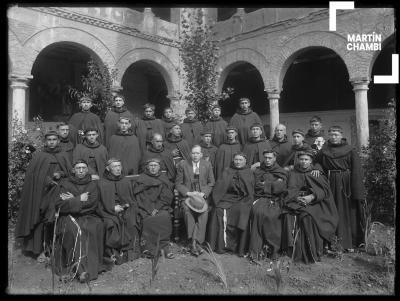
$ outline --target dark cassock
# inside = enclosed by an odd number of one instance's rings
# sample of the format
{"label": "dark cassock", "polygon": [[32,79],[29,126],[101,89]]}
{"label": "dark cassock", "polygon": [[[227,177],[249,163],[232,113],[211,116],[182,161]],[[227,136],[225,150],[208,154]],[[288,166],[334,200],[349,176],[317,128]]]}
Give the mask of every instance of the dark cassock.
{"label": "dark cassock", "polygon": [[212,140],[214,145],[218,147],[225,141],[226,135],[226,129],[228,125],[226,121],[221,117],[215,118],[216,117],[211,117],[206,123],[204,127],[205,130],[210,131],[212,132],[213,136]]}
{"label": "dark cassock", "polygon": [[268,140],[266,140],[264,136],[259,139],[257,139],[253,137],[249,137],[248,141],[244,146],[242,151],[246,154],[249,166],[250,166],[258,162],[262,162],[264,159],[263,155],[263,151],[266,149],[271,149],[271,146]]}
{"label": "dark cassock", "polygon": [[104,144],[107,148],[109,150],[111,145],[110,142],[111,136],[116,135],[119,128],[118,125],[120,117],[125,117],[129,119],[132,123],[132,132],[135,133],[136,131],[136,123],[135,123],[133,114],[124,106],[120,108],[113,106],[111,110],[108,111],[105,117],[104,122],[104,129],[105,127],[104,136]]}
{"label": "dark cassock", "polygon": [[218,180],[221,175],[222,175],[223,171],[225,168],[230,166],[233,159],[234,154],[240,151],[241,151],[241,146],[239,142],[238,141],[230,142],[228,141],[219,146],[219,147],[216,153],[214,171],[215,176]]}
{"label": "dark cassock", "polygon": [[271,139],[270,140],[271,149],[277,153],[277,162],[281,167],[285,166],[283,164],[285,163],[292,152],[292,145],[288,140],[287,135],[284,135],[284,139],[280,140],[274,135],[275,136]]}
{"label": "dark cassock", "polygon": [[[164,146],[167,151],[172,154],[172,155],[174,159],[176,166],[176,163],[182,160],[190,160],[190,155],[191,151],[189,143],[181,136],[183,135],[181,135],[177,137],[171,133],[169,134],[168,134],[166,139],[164,142]],[[176,153],[178,155],[175,155],[172,153]]]}
{"label": "dark cassock", "polygon": [[[317,177],[312,176],[311,172],[314,166],[310,165],[304,169],[297,164],[294,169],[289,172],[287,194],[283,199],[282,217],[283,223],[281,249],[286,252],[291,248],[294,248],[294,260],[309,263],[313,263],[319,261],[323,253],[324,243],[329,242],[334,234],[338,223],[338,214],[330,187],[326,177],[322,174]],[[313,200],[306,205],[298,200],[298,197],[305,197],[313,195]],[[295,246],[293,246],[295,233],[299,230]],[[309,157],[312,158],[312,152],[307,152]],[[295,228],[294,223],[297,225]]]}
{"label": "dark cassock", "polygon": [[73,162],[73,151],[75,146],[74,145],[69,136],[65,138],[60,137],[60,141],[59,145],[60,145],[62,151],[66,152],[68,156],[68,160],[69,158],[71,165]]}
{"label": "dark cassock", "polygon": [[149,159],[156,158],[160,160],[160,164],[161,172],[165,174],[170,181],[173,182],[175,181],[176,173],[176,169],[174,163],[173,158],[170,152],[171,151],[166,150],[164,146],[160,149],[156,149],[152,144],[149,144],[147,149],[143,156],[142,157],[140,164],[140,173],[144,172],[146,163]]}
{"label": "dark cassock", "polygon": [[105,164],[108,159],[108,154],[107,150],[105,146],[96,141],[92,144],[87,142],[85,139],[82,144],[78,144],[75,148],[73,152],[73,162],[79,159],[84,159],[88,164],[89,169],[89,173],[93,175],[97,175],[102,178],[105,168]]}
{"label": "dark cassock", "polygon": [[203,126],[201,122],[196,119],[189,120],[188,118],[185,118],[181,126],[183,138],[184,139],[188,142],[189,146],[191,147],[199,143],[201,139],[201,133],[203,129]]}
{"label": "dark cassock", "polygon": [[286,159],[283,163],[282,167],[291,166],[297,165],[298,153],[306,151],[312,151],[312,147],[304,142],[300,145],[293,145],[292,144],[290,153]]}
{"label": "dark cassock", "polygon": [[363,185],[363,171],[361,167],[360,160],[356,149],[347,143],[346,139],[343,138],[341,143],[337,144],[333,144],[328,140],[317,155],[316,160],[321,166],[328,178],[338,212],[339,216],[339,222],[336,235],[342,239],[341,242],[344,249],[352,249],[359,246],[364,240],[362,228],[363,218],[363,214],[362,201],[365,197],[365,189]]}
{"label": "dark cassock", "polygon": [[250,132],[250,126],[254,124],[254,123],[258,123],[262,124],[262,122],[258,114],[249,109],[246,113],[245,111],[239,110],[234,114],[229,123],[229,125],[237,128],[238,130],[238,140],[241,145],[245,145],[251,135]]}
{"label": "dark cassock", "polygon": [[[152,173],[146,168],[146,171],[139,176],[134,182],[133,190],[139,209],[139,225],[141,236],[141,244],[143,253],[151,256],[155,256],[157,241],[159,239],[159,250],[164,249],[168,254],[168,245],[172,232],[171,207],[173,199],[173,184],[168,180],[166,176],[157,171]],[[160,162],[157,160],[151,159],[146,163],[155,162]]]}
{"label": "dark cassock", "polygon": [[170,129],[173,128],[171,127],[177,123],[173,117],[167,118],[164,115],[161,120],[162,120],[164,131],[165,138],[167,134],[170,133]]}
{"label": "dark cassock", "polygon": [[110,144],[108,153],[110,158],[116,158],[120,159],[123,167],[123,175],[133,175],[139,173],[139,165],[141,158],[141,152],[138,138],[133,133],[132,129],[130,129],[125,132],[118,130],[115,134],[110,137]]}
{"label": "dark cassock", "polygon": [[275,162],[272,166],[267,166],[263,161],[260,166],[254,171],[255,177],[255,195],[250,217],[250,231],[249,254],[252,259],[259,260],[265,243],[269,248],[269,253],[273,259],[277,257],[277,252],[280,250],[281,242],[282,222],[280,218],[283,192],[286,192],[287,176],[287,172]]}
{"label": "dark cassock", "polygon": [[15,237],[22,240],[22,250],[29,252],[35,255],[40,255],[43,251],[43,241],[49,242],[49,237],[45,237],[45,233],[49,234],[45,230],[45,223],[49,222],[47,219],[49,209],[52,201],[49,192],[52,186],[56,185],[57,179],[54,174],[58,173],[61,178],[69,176],[72,168],[67,153],[63,152],[59,145],[54,148],[44,147],[43,151],[35,152],[28,166],[25,176],[24,182],[21,193],[20,205],[17,222],[15,230]]}
{"label": "dark cassock", "polygon": [[315,143],[315,139],[319,137],[323,137],[326,141],[327,140],[327,136],[325,134],[324,130],[316,131],[311,130],[313,129],[309,129],[305,135],[305,139],[304,140],[307,144],[311,146],[312,145]]}
{"label": "dark cassock", "polygon": [[208,227],[208,240],[212,249],[218,253],[222,253],[227,250],[237,253],[240,257],[245,254],[247,246],[247,234],[249,218],[252,203],[254,200],[254,174],[247,165],[241,168],[235,167],[232,163],[232,166],[224,170],[223,174],[217,181],[212,192],[212,204],[213,208],[210,213]]}
{"label": "dark cassock", "polygon": [[[140,243],[138,234],[137,221],[138,208],[134,196],[131,181],[126,178],[122,175],[115,175],[106,169],[103,178],[99,180],[99,188],[101,204],[101,211],[105,228],[105,248],[104,253],[107,258],[114,255],[117,264],[119,264],[138,258],[138,252]],[[125,209],[118,213],[114,210],[116,205],[119,205]]]}
{"label": "dark cassock", "polygon": [[143,116],[143,118],[138,120],[136,134],[139,140],[140,145],[142,153],[144,153],[147,147],[147,143],[150,141],[151,137],[154,133],[159,133],[164,136],[164,127],[162,122],[160,119],[156,119],[154,116],[150,117]]}
{"label": "dark cassock", "polygon": [[[84,178],[78,178],[75,174],[60,183],[60,193],[71,193],[74,197],[64,200],[60,197],[55,202],[56,210],[60,209],[56,232],[56,243],[54,253],[56,272],[62,275],[66,274],[74,264],[79,264],[77,268],[77,273],[81,281],[89,281],[97,278],[99,273],[106,270],[103,263],[104,241],[104,226],[99,209],[99,193],[98,182],[92,180],[90,174],[85,174]],[[88,193],[87,201],[81,201],[81,194]],[[74,166],[76,166],[84,163],[79,163]]]}
{"label": "dark cassock", "polygon": [[85,130],[89,128],[93,128],[97,129],[99,137],[98,138],[99,143],[103,143],[104,139],[103,129],[103,125],[101,122],[100,118],[96,114],[89,111],[82,111],[73,114],[69,121],[69,123],[73,125],[76,130],[76,135],[77,133],[76,139],[72,139],[78,142],[75,143],[78,144],[82,143],[84,139],[83,139],[82,135],[79,135],[79,131],[85,132]]}
{"label": "dark cassock", "polygon": [[199,145],[201,146],[203,155],[203,159],[210,162],[213,168],[215,165],[216,154],[218,149],[215,145],[212,144],[208,145],[205,143],[206,142],[200,141]]}

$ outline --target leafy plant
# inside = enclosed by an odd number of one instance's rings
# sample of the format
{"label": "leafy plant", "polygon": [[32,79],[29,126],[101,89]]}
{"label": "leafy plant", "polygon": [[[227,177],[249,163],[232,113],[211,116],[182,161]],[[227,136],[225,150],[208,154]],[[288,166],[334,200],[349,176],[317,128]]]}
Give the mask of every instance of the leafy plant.
{"label": "leafy plant", "polygon": [[366,251],[369,247],[369,237],[373,221],[378,221],[393,226],[395,222],[396,192],[396,184],[395,182],[397,173],[396,164],[396,139],[397,135],[396,128],[396,104],[393,98],[389,103],[386,112],[386,117],[380,120],[380,126],[371,130],[372,134],[369,139],[369,145],[361,149],[362,164],[364,169],[364,183],[366,190],[366,197],[363,204],[364,210],[364,232],[365,238],[364,247]]}
{"label": "leafy plant", "polygon": [[220,94],[216,92],[217,82],[219,77],[219,73],[216,69],[217,63],[219,56],[219,42],[213,38],[212,25],[209,25],[204,19],[205,15],[201,7],[183,11],[183,17],[186,13],[188,18],[182,17],[182,29],[181,38],[179,42],[179,54],[182,62],[183,70],[183,77],[185,80],[185,95],[179,95],[180,99],[184,98],[189,106],[191,106],[196,112],[199,120],[204,121],[210,117],[210,108],[220,100],[228,98],[233,92],[232,88],[228,89]]}
{"label": "leafy plant", "polygon": [[87,64],[88,74],[81,78],[82,82],[83,90],[79,90],[70,86],[69,93],[70,97],[77,103],[82,96],[86,96],[90,97],[93,101],[93,106],[91,109],[92,112],[100,116],[100,117],[103,122],[108,109],[111,108],[113,100],[112,87],[113,79],[115,79],[117,75],[117,69],[109,69],[106,64],[100,64],[96,62],[92,57]]}
{"label": "leafy plant", "polygon": [[44,138],[45,130],[42,123],[43,121],[40,116],[34,118],[34,124],[24,126],[18,117],[16,112],[11,124],[12,129],[10,140],[8,144],[8,219],[11,224],[15,224],[20,204],[20,196],[24,182],[26,171],[31,160],[33,152],[37,151],[41,151],[44,145]]}
{"label": "leafy plant", "polygon": [[205,250],[206,248],[206,254],[208,255],[209,259],[214,265],[217,269],[217,276],[221,281],[226,289],[228,288],[227,279],[227,278],[222,265],[220,261],[217,258],[211,248],[208,242],[207,243]]}

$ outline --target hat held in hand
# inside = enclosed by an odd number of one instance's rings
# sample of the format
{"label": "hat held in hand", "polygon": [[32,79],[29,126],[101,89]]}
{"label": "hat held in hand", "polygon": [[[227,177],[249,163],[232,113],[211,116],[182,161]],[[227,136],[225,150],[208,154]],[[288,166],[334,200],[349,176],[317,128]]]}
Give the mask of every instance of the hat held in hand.
{"label": "hat held in hand", "polygon": [[194,195],[187,197],[185,200],[185,204],[192,210],[196,212],[201,213],[205,212],[208,208],[208,205],[204,198],[199,195]]}

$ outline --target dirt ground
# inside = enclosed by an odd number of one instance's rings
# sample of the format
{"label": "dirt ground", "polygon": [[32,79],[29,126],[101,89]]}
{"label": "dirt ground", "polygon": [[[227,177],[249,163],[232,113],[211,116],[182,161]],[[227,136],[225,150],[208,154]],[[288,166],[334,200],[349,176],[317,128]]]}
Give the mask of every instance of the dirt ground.
{"label": "dirt ground", "polygon": [[[228,289],[224,288],[217,276],[217,269],[209,260],[206,253],[196,258],[184,252],[181,245],[173,244],[172,249],[177,256],[173,259],[160,259],[158,272],[154,281],[150,286],[151,270],[151,259],[140,258],[131,262],[116,266],[111,271],[103,273],[88,285],[74,281],[67,284],[60,282],[56,275],[54,293],[52,289],[52,277],[50,268],[45,265],[21,254],[21,250],[15,248],[12,229],[9,232],[9,255],[8,268],[9,272],[7,293],[14,294],[153,294],[278,294],[273,270],[269,270],[270,264],[266,261],[259,265],[251,264],[248,259],[226,254],[216,255],[222,264],[227,277]],[[291,295],[307,294],[332,294],[387,295],[394,294],[394,271],[388,271],[384,256],[373,256],[363,252],[344,254],[341,259],[324,256],[321,262],[309,265],[295,263],[288,272],[282,270],[282,283],[279,293]]]}

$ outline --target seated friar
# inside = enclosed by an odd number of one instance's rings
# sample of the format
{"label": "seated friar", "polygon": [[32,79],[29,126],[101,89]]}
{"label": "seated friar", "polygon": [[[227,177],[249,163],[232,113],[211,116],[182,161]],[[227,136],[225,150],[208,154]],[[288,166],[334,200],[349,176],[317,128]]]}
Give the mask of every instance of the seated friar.
{"label": "seated friar", "polygon": [[280,218],[282,203],[282,199],[283,195],[286,190],[287,178],[287,172],[277,164],[277,153],[271,149],[267,149],[263,151],[264,159],[259,167],[255,171],[255,200],[253,203],[250,218],[250,229],[251,227],[249,246],[249,259],[256,262],[264,257],[268,257],[272,259],[276,259],[281,245],[282,222]]}
{"label": "seated friar", "polygon": [[[166,258],[173,258],[174,256],[169,247],[170,237],[172,233],[172,223],[171,216],[173,196],[173,185],[168,179],[160,170],[160,160],[156,158],[147,159],[145,171],[136,178],[133,185],[133,191],[139,211],[138,216],[138,221],[140,232],[140,244],[143,254],[150,258],[158,256],[163,252]],[[159,246],[157,251],[157,245]]]}
{"label": "seated friar", "polygon": [[324,174],[314,175],[312,166],[313,154],[310,150],[297,153],[297,163],[292,171],[289,172],[287,194],[283,201],[282,216],[283,222],[281,248],[283,252],[290,256],[294,256],[294,261],[302,261],[305,263],[314,263],[321,260],[320,259],[324,249],[324,244],[329,242],[335,233],[338,223],[339,217],[328,180]]}
{"label": "seated friar", "polygon": [[245,153],[239,152],[234,155],[231,166],[225,169],[222,175],[217,181],[212,193],[212,201],[213,209],[211,210],[207,232],[207,238],[212,249],[219,253],[223,253],[227,251],[236,253],[240,256],[244,256],[247,250],[246,242],[248,237],[248,224],[251,207],[254,200],[254,175],[247,163],[247,159]]}
{"label": "seated friar", "polygon": [[134,198],[133,189],[131,181],[124,177],[122,173],[123,168],[120,159],[112,158],[107,161],[103,178],[99,180],[100,206],[105,228],[105,244],[104,257],[105,261],[110,263],[121,264],[125,262],[130,261],[139,257],[139,241],[137,220],[138,216],[138,210],[136,202]]}
{"label": "seated friar", "polygon": [[99,273],[106,270],[103,263],[104,241],[104,225],[99,212],[99,195],[98,182],[93,180],[88,172],[88,163],[81,158],[74,162],[73,173],[70,177],[60,182],[60,193],[58,197],[55,201],[55,208],[59,215],[56,225],[56,240],[54,254],[55,269],[57,273],[63,276],[77,276],[81,282],[86,282],[92,280],[97,279]]}

